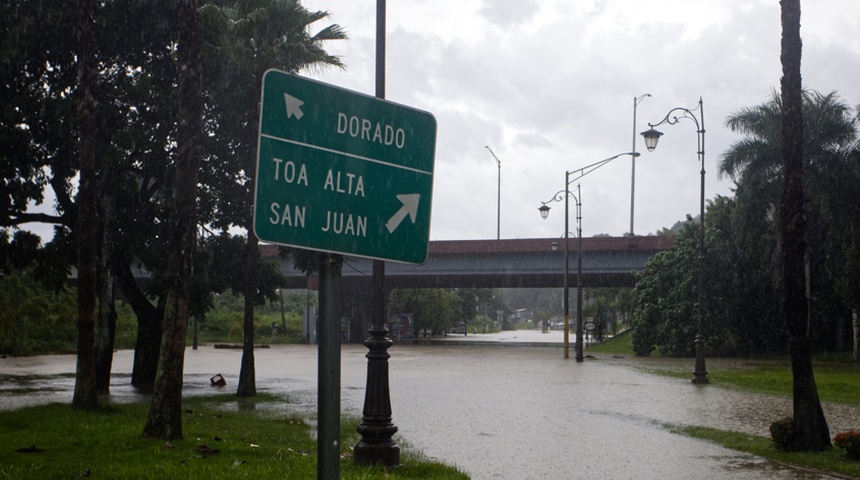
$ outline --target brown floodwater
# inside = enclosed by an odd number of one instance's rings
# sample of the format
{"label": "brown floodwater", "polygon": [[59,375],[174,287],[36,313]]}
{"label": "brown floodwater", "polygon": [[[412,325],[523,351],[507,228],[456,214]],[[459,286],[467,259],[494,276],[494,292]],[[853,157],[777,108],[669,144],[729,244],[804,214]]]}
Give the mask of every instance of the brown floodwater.
{"label": "brown floodwater", "polygon": [[[670,432],[663,424],[700,425],[767,436],[770,422],[791,414],[791,399],[692,384],[687,380],[649,374],[646,370],[658,368],[692,369],[692,360],[619,358],[607,354],[581,363],[562,358],[559,348],[455,346],[394,346],[390,351],[390,379],[393,422],[399,429],[397,439],[433,458],[461,468],[474,479],[563,479],[586,478],[613,479],[816,479],[828,476],[801,471]],[[0,359],[0,410],[41,403],[71,401],[74,383],[74,355],[56,355]],[[312,421],[316,414],[317,376],[317,346],[294,345],[255,350],[258,391],[281,395],[285,403],[276,407],[297,412]],[[233,391],[238,379],[241,351],[204,347],[186,352],[185,395],[206,395],[215,391],[208,379],[220,372],[228,382],[222,391]],[[366,380],[366,348],[357,344],[342,346],[342,412],[360,417]],[[115,355],[111,402],[144,401],[148,398],[129,386],[133,352],[119,350]],[[824,404],[825,413],[832,433],[860,426],[860,408]],[[707,364],[710,370],[719,369],[719,361]]]}

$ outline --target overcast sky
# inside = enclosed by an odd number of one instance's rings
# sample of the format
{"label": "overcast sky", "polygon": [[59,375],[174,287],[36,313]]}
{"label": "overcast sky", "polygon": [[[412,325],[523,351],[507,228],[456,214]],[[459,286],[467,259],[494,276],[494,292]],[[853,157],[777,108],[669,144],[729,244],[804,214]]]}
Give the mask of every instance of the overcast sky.
{"label": "overcast sky", "polygon": [[[699,211],[700,182],[695,123],[688,121],[658,127],[664,134],[656,151],[647,153],[639,133],[660,120],[674,107],[696,108],[700,96],[704,100],[706,197],[731,194],[732,180],[718,177],[716,167],[722,155],[738,137],[723,126],[726,117],[739,109],[765,103],[781,80],[779,0],[457,0],[388,0],[386,99],[433,113],[438,122],[431,231],[431,240],[496,238],[498,166],[485,146],[490,146],[501,161],[501,238],[559,237],[564,234],[563,203],[554,204],[548,220],[542,220],[536,208],[564,187],[565,173],[633,148],[633,99],[649,92],[637,107],[636,149],[643,154],[636,160],[634,234],[647,235]],[[802,1],[803,87],[827,93],[835,90],[850,105],[860,105],[860,4],[856,0]],[[304,0],[307,9],[329,11],[329,22],[345,27],[350,40],[326,44],[327,51],[341,57],[348,69],[309,73],[311,77],[370,95],[374,94],[375,0]],[[584,237],[599,234],[621,235],[630,231],[631,157],[623,155],[580,181]]]}
{"label": "overcast sky", "polygon": [[[717,176],[719,158],[739,138],[722,125],[730,113],[768,101],[781,80],[779,0],[766,0],[389,0],[387,4],[387,50],[386,99],[430,112],[438,121],[430,240],[496,239],[499,205],[501,238],[563,237],[564,231],[563,203],[552,203],[549,219],[542,221],[536,208],[564,187],[565,173],[634,148],[633,99],[650,93],[637,105],[635,203],[634,234],[651,234],[699,211],[700,180],[695,125],[691,120],[658,127],[664,134],[656,151],[648,153],[639,134],[676,107],[696,108],[700,96],[704,101],[706,198],[731,194],[732,180]],[[802,71],[804,88],[827,93],[835,91],[852,107],[860,103],[860,0],[802,0],[801,34],[803,41]],[[346,29],[350,39],[326,44],[327,52],[341,57],[347,69],[302,73],[325,82],[373,96],[375,89],[375,34],[376,0],[302,0],[306,8],[331,13],[317,28],[334,22]],[[631,157],[622,156],[580,180],[584,236],[630,232],[631,192]],[[50,225],[27,224],[46,241],[52,236]],[[486,146],[490,146],[501,161],[501,201],[497,203],[499,168]],[[570,232],[576,231],[572,212]]]}

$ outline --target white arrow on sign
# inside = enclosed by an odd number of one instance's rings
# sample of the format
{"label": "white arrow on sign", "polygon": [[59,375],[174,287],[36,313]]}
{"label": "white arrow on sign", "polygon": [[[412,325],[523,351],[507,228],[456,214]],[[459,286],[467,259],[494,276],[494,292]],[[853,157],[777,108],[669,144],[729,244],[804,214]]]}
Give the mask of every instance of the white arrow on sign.
{"label": "white arrow on sign", "polygon": [[303,112],[301,111],[301,107],[304,103],[303,101],[288,94],[284,92],[285,105],[286,103],[287,120],[292,114],[298,121],[303,116]]}
{"label": "white arrow on sign", "polygon": [[408,214],[409,215],[413,224],[414,224],[416,220],[417,210],[420,198],[420,194],[402,194],[395,197],[402,203],[402,207],[390,218],[386,224],[387,229],[391,234],[398,227]]}

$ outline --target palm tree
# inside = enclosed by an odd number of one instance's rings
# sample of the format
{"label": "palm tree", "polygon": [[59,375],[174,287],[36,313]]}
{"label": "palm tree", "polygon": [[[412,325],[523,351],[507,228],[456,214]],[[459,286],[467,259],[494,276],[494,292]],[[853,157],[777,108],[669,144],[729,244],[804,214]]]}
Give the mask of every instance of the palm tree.
{"label": "palm tree", "polygon": [[[825,95],[814,91],[802,93],[803,129],[803,186],[805,202],[807,255],[803,263],[810,269],[811,289],[821,305],[841,303],[848,307],[855,305],[860,297],[853,289],[836,289],[832,279],[848,274],[849,269],[845,259],[854,244],[860,217],[860,205],[852,201],[860,177],[856,160],[858,153],[857,119],[852,109],[833,92]],[[775,236],[781,227],[780,210],[784,167],[780,146],[783,138],[780,128],[783,107],[782,100],[775,91],[770,101],[761,105],[742,109],[729,116],[725,124],[734,131],[745,135],[723,155],[719,168],[719,173],[735,180],[739,216],[745,237],[765,236],[769,231]],[[822,335],[843,327],[838,323],[841,315],[813,308],[811,317],[823,325],[832,322],[838,322],[812,331],[814,335]],[[832,336],[820,340],[834,341]]]}
{"label": "palm tree", "polygon": [[233,174],[226,183],[219,199],[221,215],[212,222],[225,228],[234,225],[245,228],[248,233],[245,256],[244,293],[245,298],[243,351],[237,395],[242,396],[256,395],[253,352],[254,338],[254,305],[257,299],[256,271],[259,254],[258,241],[252,230],[250,208],[253,203],[256,140],[257,136],[262,75],[267,69],[275,68],[292,73],[330,66],[344,68],[341,60],[322,49],[325,42],[347,38],[339,25],[329,25],[315,34],[310,33],[311,26],[329,15],[326,11],[307,11],[297,0],[254,0],[237,2],[230,6],[206,5],[200,10],[206,29],[208,95],[210,103],[213,149],[213,156],[222,156],[222,164],[229,163],[234,166]]}
{"label": "palm tree", "polygon": [[[719,167],[719,175],[730,177],[737,185],[736,195],[749,227],[763,219],[776,220],[783,178],[781,118],[784,107],[777,91],[773,91],[771,100],[761,105],[741,109],[731,114],[725,121],[726,126],[745,137],[731,145],[730,149],[723,155]],[[851,176],[850,152],[855,149],[857,138],[857,121],[852,115],[852,109],[834,92],[825,95],[815,91],[807,91],[802,94],[804,125],[803,141],[804,161],[804,185],[808,195],[817,199],[816,205],[832,205],[839,202],[847,192],[833,185],[844,185]]]}
{"label": "palm tree", "polygon": [[[725,123],[729,128],[746,136],[733,144],[720,163],[719,174],[731,177],[737,184],[736,195],[746,234],[768,228],[777,235],[778,245],[774,256],[782,301],[781,310],[789,337],[794,379],[794,416],[803,449],[818,450],[829,446],[828,430],[820,405],[812,372],[810,331],[813,335],[837,330],[825,324],[838,316],[821,312],[827,297],[836,298],[833,278],[845,269],[845,244],[853,244],[854,221],[845,221],[857,217],[856,212],[849,212],[857,182],[857,120],[851,108],[841,101],[836,93],[824,94],[802,90],[800,76],[799,2],[786,1],[782,3],[783,38],[782,49],[783,73],[781,93],[774,92],[769,102],[733,113]],[[812,291],[817,304],[810,305],[807,291]],[[848,299],[843,292],[843,304]],[[812,329],[812,319],[818,328]]]}
{"label": "palm tree", "polygon": [[797,434],[797,444],[801,450],[819,451],[830,447],[829,430],[821,406],[813,373],[811,343],[809,336],[807,285],[804,263],[807,259],[806,220],[804,213],[804,127],[802,107],[800,16],[800,0],[782,0],[781,5],[782,37],[781,42],[781,57],[783,69],[781,84],[783,107],[781,122],[782,139],[783,183],[780,213],[780,230],[781,254],[779,258],[779,277],[782,290],[782,310],[788,335],[793,379],[793,418]]}

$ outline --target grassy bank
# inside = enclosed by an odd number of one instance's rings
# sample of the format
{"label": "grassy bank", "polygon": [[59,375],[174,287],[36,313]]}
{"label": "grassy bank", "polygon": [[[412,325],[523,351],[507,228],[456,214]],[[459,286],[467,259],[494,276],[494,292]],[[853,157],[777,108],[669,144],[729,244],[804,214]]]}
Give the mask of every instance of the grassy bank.
{"label": "grassy bank", "polygon": [[[716,386],[790,397],[792,393],[792,376],[789,357],[780,357],[735,359],[707,358],[708,377],[711,385]],[[851,360],[849,353],[820,355],[814,359],[815,376],[821,401],[854,405],[860,405],[860,364]],[[628,331],[600,344],[589,347],[588,352],[634,356],[631,340],[631,332]],[[688,365],[663,367],[652,365],[645,367],[647,372],[680,378],[690,378],[692,363]]]}
{"label": "grassy bank", "polygon": [[770,438],[703,427],[683,426],[667,426],[671,431],[712,442],[730,449],[745,452],[798,468],[806,469],[832,475],[837,478],[850,479],[860,479],[860,461],[846,459],[844,451],[835,447],[822,452],[786,452],[775,449]]}
{"label": "grassy bank", "polygon": [[[241,401],[231,395],[189,398],[182,401],[185,412],[183,427],[184,439],[171,441],[142,438],[141,433],[149,405],[135,404],[110,406],[97,413],[75,412],[67,405],[50,405],[0,412],[0,479],[67,479],[79,476],[126,479],[204,478],[208,480],[243,478],[265,479],[316,478],[317,458],[315,441],[311,438],[312,430],[302,419],[283,412],[283,399],[267,396]],[[354,466],[350,449],[360,440],[355,430],[359,420],[347,418],[342,425],[341,479],[468,479],[466,475],[451,467],[428,461],[406,447],[401,455],[402,466],[392,469]]]}

